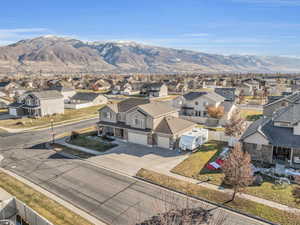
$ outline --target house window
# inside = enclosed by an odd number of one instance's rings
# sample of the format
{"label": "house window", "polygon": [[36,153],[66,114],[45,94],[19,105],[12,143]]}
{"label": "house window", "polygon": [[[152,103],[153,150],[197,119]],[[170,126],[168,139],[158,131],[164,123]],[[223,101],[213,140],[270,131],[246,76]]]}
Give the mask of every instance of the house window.
{"label": "house window", "polygon": [[198,105],[199,104],[197,100],[195,103],[195,105]]}
{"label": "house window", "polygon": [[203,116],[206,117],[207,117],[208,114],[207,111],[203,111]]}
{"label": "house window", "polygon": [[208,105],[208,102],[204,101],[203,104],[204,107]]}
{"label": "house window", "polygon": [[141,125],[141,120],[136,118],[134,120],[134,125],[138,126]]}
{"label": "house window", "polygon": [[111,113],[109,112],[104,112],[103,114],[104,118],[109,119],[111,118]]}

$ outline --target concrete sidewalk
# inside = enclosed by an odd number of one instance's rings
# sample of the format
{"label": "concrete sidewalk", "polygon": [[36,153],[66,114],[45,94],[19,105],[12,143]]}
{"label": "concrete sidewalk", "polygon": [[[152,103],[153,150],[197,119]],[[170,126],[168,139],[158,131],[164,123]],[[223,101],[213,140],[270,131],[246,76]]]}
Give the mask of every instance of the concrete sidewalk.
{"label": "concrete sidewalk", "polygon": [[[167,166],[163,166],[152,168],[151,170],[177,179],[189,182],[195,184],[214,190],[229,194],[231,194],[234,192],[230,189],[225,189],[219,186],[209,183],[205,182],[201,182],[198,180],[191,178],[186,177],[170,172],[170,170],[176,165],[169,165]],[[245,199],[249,200],[269,206],[280,210],[288,211],[288,212],[300,214],[300,209],[295,208],[282,204],[272,201],[260,198],[252,195],[241,193],[239,193],[238,196]]]}
{"label": "concrete sidewalk", "polygon": [[[40,131],[48,129],[50,129],[50,122],[47,126],[47,124],[40,126],[31,127],[27,128],[11,128],[1,127],[0,125],[0,129],[4,130],[9,133],[18,133],[30,131]],[[93,120],[98,118],[98,116],[94,116],[96,117],[86,118],[78,118],[71,120],[63,121],[55,123],[54,123],[53,127],[55,128],[63,126],[69,125],[80,122],[86,121]]]}

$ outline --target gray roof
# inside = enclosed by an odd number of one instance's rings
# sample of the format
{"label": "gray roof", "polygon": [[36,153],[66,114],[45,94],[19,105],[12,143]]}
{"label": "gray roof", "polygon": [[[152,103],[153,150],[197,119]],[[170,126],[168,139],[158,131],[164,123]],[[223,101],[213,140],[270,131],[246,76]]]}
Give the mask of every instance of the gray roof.
{"label": "gray roof", "polygon": [[157,132],[167,134],[175,134],[186,129],[194,127],[196,124],[196,123],[175,117],[169,116],[167,116],[159,123],[155,130],[155,132]]}
{"label": "gray roof", "polygon": [[0,87],[5,87],[11,83],[10,81],[5,81],[7,82],[0,82]]}
{"label": "gray roof", "polygon": [[183,97],[187,100],[194,100],[198,98],[198,97],[205,96],[209,98],[219,102],[220,101],[224,101],[225,99],[225,98],[218,94],[214,92],[190,92],[188,93],[183,95]]}
{"label": "gray roof", "polygon": [[154,88],[159,88],[164,85],[164,83],[160,83],[156,82],[157,83],[147,83],[143,84],[143,88],[149,88],[147,89],[151,88],[149,89]]}
{"label": "gray roof", "polygon": [[277,98],[279,99],[269,102],[268,102],[266,106],[275,102],[285,100],[289,102],[294,103],[298,101],[300,101],[300,92],[298,91],[296,92],[293,93],[293,94],[285,96],[286,97]]}
{"label": "gray roof", "polygon": [[[261,134],[268,140],[271,145],[278,146],[293,148],[299,148],[300,146],[300,139],[299,135],[294,135],[293,131],[293,127],[284,127],[274,126],[274,122],[276,122],[278,118],[281,120],[288,120],[285,122],[290,122],[288,121],[295,122],[294,118],[286,116],[290,113],[294,113],[291,111],[291,107],[287,107],[279,111],[274,115],[273,119],[264,117],[254,122],[248,127],[244,133],[241,138],[241,140],[243,140],[249,136],[257,132]],[[299,112],[297,118],[299,119],[300,116]],[[300,110],[299,109],[297,105],[297,110]]]}
{"label": "gray roof", "polygon": [[91,92],[78,92],[73,96],[70,98],[73,100],[90,101],[92,101],[97,98],[100,94]]}
{"label": "gray roof", "polygon": [[29,95],[29,94],[33,94],[34,95],[40,99],[58,99],[63,98],[63,95],[59,92],[55,90],[44,90],[46,91],[31,92],[25,93]]}
{"label": "gray roof", "polygon": [[155,117],[166,114],[171,112],[175,112],[178,111],[178,110],[172,107],[168,104],[163,102],[151,102],[151,103],[140,105],[138,107],[148,114],[153,117]]}
{"label": "gray roof", "polygon": [[289,123],[294,124],[300,121],[300,104],[293,104],[279,110],[276,113],[273,120],[276,122],[285,122]]}
{"label": "gray roof", "polygon": [[48,90],[56,90],[60,92],[62,92],[75,91],[75,88],[71,87],[61,86],[54,86],[56,87],[52,87]]}
{"label": "gray roof", "polygon": [[115,112],[126,112],[131,109],[139,105],[150,103],[150,101],[149,99],[139,98],[129,98],[122,101],[121,102],[108,104],[107,106]]}
{"label": "gray roof", "polygon": [[226,101],[235,101],[235,96],[236,98],[235,93],[236,89],[234,88],[215,88],[214,91],[218,94],[225,98]]}
{"label": "gray roof", "polygon": [[224,107],[224,112],[225,114],[229,113],[232,108],[234,105],[234,103],[229,101],[225,101],[221,103],[220,106]]}

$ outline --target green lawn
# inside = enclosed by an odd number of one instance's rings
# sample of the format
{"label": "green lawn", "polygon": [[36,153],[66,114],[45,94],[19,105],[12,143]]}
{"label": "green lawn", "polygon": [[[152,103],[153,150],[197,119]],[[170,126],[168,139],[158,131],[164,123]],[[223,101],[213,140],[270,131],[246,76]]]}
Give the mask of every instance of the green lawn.
{"label": "green lawn", "polygon": [[300,224],[300,216],[273,208],[269,206],[254,202],[249,200],[243,199],[237,196],[235,202],[226,202],[231,199],[231,195],[226,194],[219,191],[213,190],[194,184],[161,174],[145,169],[141,169],[137,174],[137,176],[169,188],[185,193],[189,195],[207,199],[208,200],[218,203],[223,204],[229,207],[257,216],[282,225],[291,225]]}
{"label": "green lawn", "polygon": [[79,136],[75,138],[70,140],[69,143],[75,145],[76,145],[90,149],[95,150],[100,152],[104,152],[112,148],[118,146],[115,144],[107,143],[99,142],[101,141],[92,140],[83,135],[79,135]]}
{"label": "green lawn", "polygon": [[0,172],[0,187],[2,188],[15,197],[26,204],[34,210],[54,224],[57,225],[93,225],[93,224],[63,206],[55,201],[49,198],[43,194],[35,190],[23,183],[19,181],[15,178],[3,172]]}
{"label": "green lawn", "polygon": [[[185,160],[172,169],[171,172],[187,177],[189,177],[203,181],[211,180],[207,181],[216,185],[222,185],[222,181],[224,176],[221,170],[211,171],[207,170],[205,167],[208,163],[214,161],[219,154],[221,150],[225,143],[215,141],[211,141],[200,147],[198,152],[192,154]],[[292,190],[296,184],[289,185],[287,188],[279,190],[274,188],[274,181],[265,177],[262,186],[251,186],[246,188],[245,192],[252,195],[273,201],[293,207],[300,208],[300,205],[295,203],[294,199],[292,195]]]}
{"label": "green lawn", "polygon": [[249,121],[253,121],[259,119],[262,115],[262,111],[260,110],[251,110],[241,109],[240,111],[241,117]]}
{"label": "green lawn", "polygon": [[61,153],[63,153],[71,155],[84,159],[85,159],[95,156],[92,154],[80,151],[75,149],[69,148],[65,146],[58,144],[54,143],[56,144],[52,144],[52,146],[56,152]]}
{"label": "green lawn", "polygon": [[97,116],[98,114],[98,110],[105,105],[99,105],[97,106],[93,106],[85,108],[74,110],[76,109],[65,109],[65,113],[63,114],[59,114],[50,116],[46,116],[41,118],[34,119],[30,118],[15,119],[1,120],[0,122],[0,126],[8,128],[28,128],[38,126],[50,126],[51,120],[53,120],[55,125],[56,124],[60,124],[65,122],[66,121],[72,121],[72,120],[76,121],[76,119],[86,119]]}

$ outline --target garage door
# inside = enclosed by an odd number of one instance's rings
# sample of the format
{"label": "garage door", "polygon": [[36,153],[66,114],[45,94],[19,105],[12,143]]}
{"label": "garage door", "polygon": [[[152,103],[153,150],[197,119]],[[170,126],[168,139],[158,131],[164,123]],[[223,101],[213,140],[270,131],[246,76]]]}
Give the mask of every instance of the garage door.
{"label": "garage door", "polygon": [[158,148],[159,147],[165,148],[169,149],[170,146],[169,139],[168,137],[162,137],[158,136],[157,139]]}
{"label": "garage door", "polygon": [[14,108],[9,108],[9,114],[15,116],[17,116],[17,110]]}
{"label": "garage door", "polygon": [[131,132],[128,132],[128,141],[134,143],[143,145],[147,145],[147,135],[145,134],[139,134]]}

